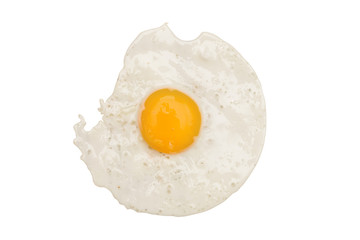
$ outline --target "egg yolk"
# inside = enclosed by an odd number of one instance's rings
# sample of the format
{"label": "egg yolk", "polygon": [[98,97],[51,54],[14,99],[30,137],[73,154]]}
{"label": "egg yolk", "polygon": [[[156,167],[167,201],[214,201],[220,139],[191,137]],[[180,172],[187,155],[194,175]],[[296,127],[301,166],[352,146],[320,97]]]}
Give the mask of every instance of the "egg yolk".
{"label": "egg yolk", "polygon": [[201,115],[198,107],[195,101],[185,94],[177,90],[165,88],[156,91],[149,95],[143,104],[139,114],[139,126],[143,137],[150,147],[162,153],[179,153],[191,145],[199,134],[201,122]]}

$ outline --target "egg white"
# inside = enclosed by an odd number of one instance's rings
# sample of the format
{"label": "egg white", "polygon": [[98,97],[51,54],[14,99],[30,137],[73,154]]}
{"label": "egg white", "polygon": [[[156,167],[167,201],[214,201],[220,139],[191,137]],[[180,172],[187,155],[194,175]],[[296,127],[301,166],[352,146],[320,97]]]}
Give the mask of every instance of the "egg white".
{"label": "egg white", "polygon": [[[137,211],[163,215],[185,216],[207,210],[222,202],[241,187],[256,165],[262,149],[265,133],[265,104],[260,84],[254,71],[235,49],[213,34],[203,33],[194,41],[183,41],[175,37],[166,24],[161,27],[141,33],[129,48],[125,56],[124,67],[120,73],[114,92],[106,102],[101,101],[100,111],[103,115],[102,120],[90,131],[84,131],[85,122],[84,118],[75,126],[76,138],[74,142],[82,152],[82,160],[87,164],[96,185],[108,188],[117,200],[126,207]],[[195,142],[186,150],[178,154],[164,154],[150,148],[142,138],[137,121],[139,108],[146,97],[152,92],[163,87],[170,87],[183,92],[193,98],[200,108],[202,119],[200,133]]]}

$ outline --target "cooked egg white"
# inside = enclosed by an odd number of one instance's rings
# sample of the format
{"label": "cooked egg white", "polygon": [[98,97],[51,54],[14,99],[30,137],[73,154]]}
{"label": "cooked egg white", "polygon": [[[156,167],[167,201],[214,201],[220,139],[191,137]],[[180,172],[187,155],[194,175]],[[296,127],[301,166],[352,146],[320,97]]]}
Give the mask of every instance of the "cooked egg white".
{"label": "cooked egg white", "polygon": [[82,153],[81,159],[85,162],[92,175],[95,185],[108,188],[117,200],[126,207],[141,212],[163,215],[183,216],[198,213],[209,209],[224,201],[244,183],[257,163],[264,142],[265,130],[265,104],[260,84],[254,71],[235,49],[221,39],[210,33],[203,33],[194,41],[183,41],[175,37],[166,24],[161,27],[141,33],[131,45],[126,54],[123,68],[120,73],[113,94],[105,101],[101,101],[100,111],[104,118],[90,131],[84,131],[85,121],[81,115],[81,121],[75,125],[76,138],[74,141]]}

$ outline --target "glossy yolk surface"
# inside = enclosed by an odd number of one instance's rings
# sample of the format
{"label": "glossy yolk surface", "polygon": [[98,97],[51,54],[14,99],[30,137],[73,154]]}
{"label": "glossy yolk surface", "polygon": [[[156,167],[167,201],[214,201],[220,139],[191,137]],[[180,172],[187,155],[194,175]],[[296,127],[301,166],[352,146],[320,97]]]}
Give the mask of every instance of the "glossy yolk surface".
{"label": "glossy yolk surface", "polygon": [[150,147],[162,153],[179,153],[192,144],[199,133],[201,124],[201,115],[197,104],[187,95],[177,90],[165,88],[156,91],[147,97],[139,113],[139,126],[143,137]]}

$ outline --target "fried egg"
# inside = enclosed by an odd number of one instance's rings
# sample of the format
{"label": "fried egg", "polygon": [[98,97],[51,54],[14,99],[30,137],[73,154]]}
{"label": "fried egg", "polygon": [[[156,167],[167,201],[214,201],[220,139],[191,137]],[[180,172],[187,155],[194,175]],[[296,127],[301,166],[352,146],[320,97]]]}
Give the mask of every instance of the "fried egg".
{"label": "fried egg", "polygon": [[183,41],[177,38],[166,24],[158,28],[142,32],[129,47],[113,93],[106,101],[100,100],[101,121],[89,131],[84,130],[85,120],[80,114],[80,122],[74,126],[76,137],[74,142],[82,152],[81,158],[86,164],[92,175],[94,183],[98,186],[107,188],[119,202],[127,208],[140,212],[162,215],[184,216],[206,211],[221,203],[242,186],[257,163],[263,146],[265,133],[265,104],[261,86],[255,73],[251,67],[233,47],[213,34],[203,33],[193,41]]}

